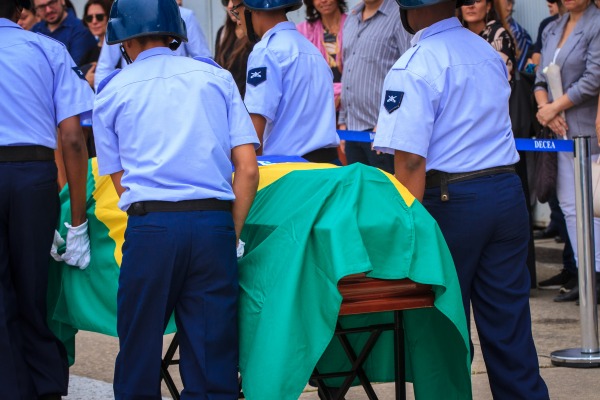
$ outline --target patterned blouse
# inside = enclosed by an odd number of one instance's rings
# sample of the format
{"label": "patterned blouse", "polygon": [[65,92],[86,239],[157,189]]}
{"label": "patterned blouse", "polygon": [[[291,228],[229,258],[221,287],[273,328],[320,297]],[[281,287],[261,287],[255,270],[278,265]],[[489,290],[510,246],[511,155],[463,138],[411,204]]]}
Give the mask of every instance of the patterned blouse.
{"label": "patterned blouse", "polygon": [[514,69],[516,65],[516,53],[514,41],[510,33],[505,29],[501,23],[493,20],[486,24],[485,29],[480,34],[480,36],[491,44],[494,49],[498,51],[505,62],[509,73],[509,81],[512,81],[514,74]]}

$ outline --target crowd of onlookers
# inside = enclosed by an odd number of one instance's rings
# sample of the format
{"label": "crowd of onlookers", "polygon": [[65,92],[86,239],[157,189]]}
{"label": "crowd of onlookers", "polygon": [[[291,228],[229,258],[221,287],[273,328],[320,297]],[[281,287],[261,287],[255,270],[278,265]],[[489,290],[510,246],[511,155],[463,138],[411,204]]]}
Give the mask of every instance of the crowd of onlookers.
{"label": "crowd of onlookers", "polygon": [[[588,0],[572,0],[564,3],[560,0],[547,0],[550,16],[541,22],[535,43],[529,34],[513,17],[514,0],[477,0],[473,4],[457,8],[457,16],[465,27],[489,42],[498,52],[506,64],[509,80],[514,87],[517,73],[531,83],[528,87],[530,94],[535,90],[535,104],[538,108],[511,110],[511,114],[530,113],[532,122],[526,132],[512,132],[519,137],[534,137],[542,127],[547,127],[559,135],[570,138],[583,134],[598,133],[598,91],[600,84],[600,29],[598,4]],[[410,37],[402,27],[396,4],[391,0],[363,2],[349,12],[345,0],[306,0],[306,21],[298,24],[298,30],[318,48],[332,69],[338,128],[356,131],[376,131],[383,80],[394,62],[411,46]],[[561,290],[555,301],[575,301],[578,297],[576,261],[575,253],[576,245],[573,163],[566,152],[559,155],[559,168],[557,194],[549,201],[552,212],[552,223],[546,230],[536,233],[536,237],[558,236],[564,244],[564,270],[558,275],[539,283],[540,288],[556,288]],[[360,162],[394,173],[393,156],[373,151],[368,143],[341,141],[340,154],[349,163]],[[551,62],[562,66],[562,86],[565,94],[560,97],[549,93],[544,70]],[[239,40],[247,50],[236,53],[237,60],[229,59],[227,68],[233,71],[244,70],[245,60],[252,46],[240,36]],[[600,221],[596,218],[596,263],[600,268]],[[526,155],[522,153],[518,171],[523,181],[527,181]],[[530,246],[529,269],[536,268],[532,242]],[[239,1],[223,1],[223,5],[230,11]],[[594,139],[592,152],[595,160],[600,150]],[[217,47],[217,60],[224,60],[228,57]],[[524,183],[524,189],[529,199],[529,185]],[[235,29],[234,18],[226,23]]]}
{"label": "crowd of onlookers", "polygon": [[[535,136],[543,126],[562,136],[570,138],[577,135],[599,133],[598,90],[600,83],[600,28],[598,3],[591,0],[546,0],[551,15],[540,23],[535,43],[528,33],[513,17],[514,0],[476,0],[474,4],[457,8],[457,16],[465,27],[489,42],[505,61],[512,86],[517,73],[527,78],[535,95],[537,110],[510,110],[516,113],[531,112],[533,121],[528,132],[513,132],[520,137]],[[337,125],[339,129],[355,131],[376,131],[383,80],[394,63],[411,45],[411,36],[402,28],[397,4],[392,0],[366,0],[350,11],[345,0],[304,0],[307,19],[296,27],[321,53],[332,71]],[[103,46],[112,0],[90,0],[85,4],[82,19],[78,19],[70,0],[34,0],[34,11],[24,10],[18,23],[24,28],[48,35],[64,43],[73,58],[92,87],[96,89],[103,78],[124,64],[118,46]],[[535,233],[536,238],[552,236],[565,243],[563,271],[558,275],[540,283],[540,288],[561,288],[556,301],[577,300],[577,288],[575,210],[573,185],[574,171],[568,154],[562,153],[559,157],[557,193],[549,202],[552,211],[550,224],[545,230]],[[246,93],[247,65],[253,46],[233,11],[241,0],[220,0],[228,15],[217,33],[213,58],[218,64],[231,72],[242,95]],[[342,163],[360,162],[394,173],[393,156],[373,151],[369,143],[341,141],[338,154]],[[184,13],[182,8],[182,16],[186,22],[190,39],[187,50],[182,50],[182,56],[209,56],[206,41],[191,11]],[[560,66],[564,95],[552,94],[543,68],[555,63]],[[596,218],[596,261],[600,266],[600,221]],[[597,141],[593,140],[592,153],[594,160],[600,152]],[[527,180],[527,166],[523,165],[521,177]]]}

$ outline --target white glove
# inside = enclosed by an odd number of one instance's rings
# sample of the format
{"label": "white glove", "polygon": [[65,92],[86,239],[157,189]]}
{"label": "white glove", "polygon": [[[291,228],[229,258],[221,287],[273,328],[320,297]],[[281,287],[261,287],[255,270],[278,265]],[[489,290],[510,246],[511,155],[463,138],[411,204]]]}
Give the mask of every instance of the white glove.
{"label": "white glove", "polygon": [[76,227],[74,227],[65,222],[65,225],[68,229],[66,244],[66,250],[61,259],[66,263],[70,265],[79,267],[82,270],[88,267],[90,260],[90,242],[87,230],[88,224],[88,220],[82,224]]}
{"label": "white glove", "polygon": [[64,245],[66,243],[65,242],[60,235],[58,231],[55,230],[54,239],[51,248],[50,256],[51,255],[53,259],[59,262],[63,261],[61,256],[58,252],[58,248]]}
{"label": "white glove", "polygon": [[244,254],[245,241],[244,243],[240,238],[237,248],[237,258],[240,259]]}

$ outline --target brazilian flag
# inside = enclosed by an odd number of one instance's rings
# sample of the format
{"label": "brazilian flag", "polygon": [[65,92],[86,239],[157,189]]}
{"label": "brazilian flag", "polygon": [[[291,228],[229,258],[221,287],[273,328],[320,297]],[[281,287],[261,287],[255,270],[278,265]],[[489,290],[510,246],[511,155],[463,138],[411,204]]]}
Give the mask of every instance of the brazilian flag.
{"label": "brazilian flag", "polygon": [[[323,372],[350,367],[336,338],[332,340],[342,298],[337,289],[338,281],[349,274],[364,273],[373,278],[388,279],[409,278],[415,282],[432,285],[435,296],[435,307],[404,311],[407,380],[413,381],[416,397],[422,399],[471,399],[469,342],[460,289],[451,256],[437,224],[420,203],[390,175],[377,169],[359,164],[343,167],[306,163],[282,163],[258,167],[261,175],[259,189],[241,236],[246,243],[246,255],[239,261],[240,284],[240,366],[246,398],[253,400],[298,399],[315,365]],[[58,263],[53,264],[49,299],[49,315],[53,329],[71,349],[78,328],[116,336],[116,297],[126,215],[117,208],[117,196],[109,177],[98,177],[96,160],[91,160],[88,182],[88,215],[92,257],[91,265],[84,271]],[[394,381],[392,333],[384,333],[364,366],[371,382]],[[343,328],[391,322],[392,313],[378,313],[339,318]],[[66,236],[62,223],[70,217],[67,189],[61,193],[61,235]],[[366,339],[360,335],[352,340],[357,346]]]}

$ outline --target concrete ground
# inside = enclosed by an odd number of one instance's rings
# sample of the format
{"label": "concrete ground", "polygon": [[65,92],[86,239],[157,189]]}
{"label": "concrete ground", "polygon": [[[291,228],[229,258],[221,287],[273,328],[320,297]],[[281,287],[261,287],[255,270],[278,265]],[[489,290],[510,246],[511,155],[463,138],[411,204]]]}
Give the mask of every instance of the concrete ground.
{"label": "concrete ground", "polygon": [[[539,290],[535,289],[531,291],[531,306],[534,338],[536,343],[542,375],[548,385],[551,399],[556,400],[591,400],[600,398],[600,369],[559,368],[552,365],[549,357],[551,352],[562,349],[581,347],[581,338],[579,308],[573,303],[556,303],[552,301],[558,291]],[[111,385],[114,368],[114,360],[118,350],[118,342],[116,338],[88,332],[80,332],[77,336],[77,357],[75,365],[71,369],[70,395],[65,400],[97,400],[113,398]],[[561,260],[562,245],[556,244],[553,239],[536,240],[536,248],[538,281],[545,279],[559,272],[562,267]],[[492,398],[489,388],[486,370],[481,354],[479,343],[474,332],[475,354],[472,369],[473,399],[478,400],[487,400]],[[380,400],[392,400],[394,387],[392,383],[374,385]],[[346,397],[347,400],[362,400],[367,398],[361,388],[353,388]],[[307,387],[300,400],[318,400],[313,388]],[[172,372],[179,389],[182,385],[175,367]],[[166,336],[164,342],[165,351],[170,341],[170,337]],[[163,383],[163,395],[168,398],[169,394]],[[414,399],[409,383],[409,399]]]}

